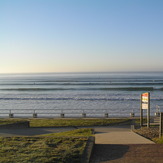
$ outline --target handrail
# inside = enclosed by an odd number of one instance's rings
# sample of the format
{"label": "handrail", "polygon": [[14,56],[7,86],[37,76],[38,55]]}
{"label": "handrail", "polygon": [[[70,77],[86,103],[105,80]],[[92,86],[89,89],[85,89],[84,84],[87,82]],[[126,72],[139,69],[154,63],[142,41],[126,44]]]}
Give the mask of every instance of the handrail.
{"label": "handrail", "polygon": [[7,115],[11,118],[18,116],[21,116],[26,115],[27,117],[31,117],[36,118],[40,116],[46,117],[49,116],[56,116],[64,118],[65,117],[74,117],[76,115],[78,117],[96,117],[98,116],[107,118],[112,115],[113,116],[118,116],[116,115],[120,114],[125,117],[126,113],[111,112],[110,113],[108,109],[0,109],[0,116],[3,115],[1,116]]}

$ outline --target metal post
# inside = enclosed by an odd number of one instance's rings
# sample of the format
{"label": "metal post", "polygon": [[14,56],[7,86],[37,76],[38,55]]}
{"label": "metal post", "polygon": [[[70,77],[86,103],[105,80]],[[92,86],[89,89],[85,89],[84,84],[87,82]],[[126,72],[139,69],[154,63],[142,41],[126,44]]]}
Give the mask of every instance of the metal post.
{"label": "metal post", "polygon": [[140,102],[140,126],[143,126],[143,115],[142,102],[142,95],[141,93]]}
{"label": "metal post", "polygon": [[37,118],[37,113],[35,111],[34,109],[33,118]]}
{"label": "metal post", "polygon": [[86,118],[86,114],[83,109],[82,117],[85,118]]}
{"label": "metal post", "polygon": [[148,100],[149,98],[148,103],[147,116],[147,128],[151,127],[150,126],[150,93],[148,93]]}
{"label": "metal post", "polygon": [[160,122],[159,127],[159,138],[161,138],[163,134],[163,112],[161,112],[160,115],[160,120],[159,124]]}

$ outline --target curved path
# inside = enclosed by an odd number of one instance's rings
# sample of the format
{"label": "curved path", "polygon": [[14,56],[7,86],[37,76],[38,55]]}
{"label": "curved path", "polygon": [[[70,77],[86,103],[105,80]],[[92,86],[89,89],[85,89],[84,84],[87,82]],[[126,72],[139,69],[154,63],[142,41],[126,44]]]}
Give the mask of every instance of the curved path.
{"label": "curved path", "polygon": [[54,128],[18,128],[10,129],[12,128],[8,129],[0,129],[0,136],[6,137],[15,136],[32,136],[44,134],[57,133],[67,131],[73,130],[75,128],[73,127],[62,127],[56,128],[52,127]]}

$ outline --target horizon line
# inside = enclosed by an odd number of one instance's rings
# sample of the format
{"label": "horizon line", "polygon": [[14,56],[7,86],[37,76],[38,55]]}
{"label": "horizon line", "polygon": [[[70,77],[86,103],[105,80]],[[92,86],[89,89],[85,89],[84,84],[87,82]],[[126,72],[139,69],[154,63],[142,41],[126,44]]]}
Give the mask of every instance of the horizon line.
{"label": "horizon line", "polygon": [[0,75],[7,74],[14,74],[12,75],[17,74],[67,74],[65,73],[70,74],[78,74],[76,73],[80,74],[89,73],[87,74],[92,73],[163,73],[163,71],[151,71],[147,70],[149,71],[81,71],[77,72],[79,71],[74,72],[76,71],[62,72],[9,72],[5,73],[4,71],[4,73],[0,73]]}

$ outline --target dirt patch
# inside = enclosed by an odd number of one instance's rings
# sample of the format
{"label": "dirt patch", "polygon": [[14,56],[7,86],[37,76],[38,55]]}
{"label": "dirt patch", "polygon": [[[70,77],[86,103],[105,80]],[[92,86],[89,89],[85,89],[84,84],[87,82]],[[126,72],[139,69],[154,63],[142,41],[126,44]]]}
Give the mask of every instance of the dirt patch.
{"label": "dirt patch", "polygon": [[159,136],[159,128],[157,127],[153,127],[149,128],[145,127],[141,127],[140,129],[134,129],[133,131],[140,135],[142,135],[144,137],[152,140],[154,138],[158,138]]}

